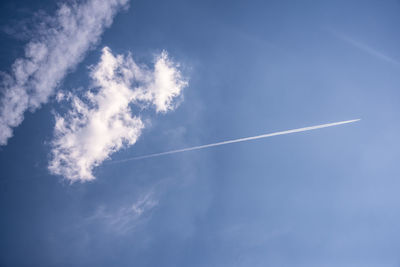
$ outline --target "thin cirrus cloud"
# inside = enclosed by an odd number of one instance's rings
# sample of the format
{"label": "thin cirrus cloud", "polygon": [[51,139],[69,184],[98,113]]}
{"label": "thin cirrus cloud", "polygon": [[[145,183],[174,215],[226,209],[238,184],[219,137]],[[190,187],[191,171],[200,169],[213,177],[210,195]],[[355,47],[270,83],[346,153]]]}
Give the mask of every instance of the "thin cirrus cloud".
{"label": "thin cirrus cloud", "polygon": [[164,51],[156,57],[153,69],[137,64],[130,55],[114,55],[109,48],[105,47],[102,51],[100,62],[91,69],[92,88],[82,97],[70,94],[59,98],[67,98],[71,103],[71,108],[65,115],[56,115],[56,121],[49,168],[50,172],[64,177],[72,182],[79,181],[88,181],[95,178],[92,172],[93,168],[99,165],[113,153],[120,149],[134,144],[140,135],[144,125],[139,115],[133,115],[131,108],[133,104],[141,108],[153,108],[159,113],[165,113],[175,108],[177,98],[188,83],[182,76],[176,64],[168,58],[168,54]]}
{"label": "thin cirrus cloud", "polygon": [[133,204],[127,206],[123,206],[116,209],[110,209],[104,206],[98,207],[94,214],[90,217],[86,219],[86,222],[90,224],[94,223],[98,223],[102,224],[105,228],[114,233],[120,235],[124,235],[128,233],[150,216],[152,210],[158,205],[158,200],[154,196],[153,192],[147,192],[139,197]]}
{"label": "thin cirrus cloud", "polygon": [[25,47],[25,56],[15,60],[9,74],[3,74],[2,88],[3,94],[0,104],[0,145],[6,145],[13,134],[13,129],[23,122],[25,110],[33,111],[48,101],[49,97],[54,93],[55,89],[69,71],[75,67],[83,58],[86,52],[97,43],[105,28],[111,25],[114,15],[122,8],[127,7],[128,0],[85,0],[78,4],[74,2],[70,4],[61,4],[54,17],[43,17],[43,24]]}

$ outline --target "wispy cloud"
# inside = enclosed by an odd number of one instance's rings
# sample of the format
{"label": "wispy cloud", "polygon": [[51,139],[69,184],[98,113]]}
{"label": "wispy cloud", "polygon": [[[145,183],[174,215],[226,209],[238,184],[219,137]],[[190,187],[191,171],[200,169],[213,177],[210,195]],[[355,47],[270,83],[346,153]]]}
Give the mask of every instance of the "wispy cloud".
{"label": "wispy cloud", "polygon": [[55,137],[52,143],[52,158],[48,169],[54,174],[62,175],[71,181],[86,181],[94,179],[92,172],[93,168],[99,165],[113,153],[126,146],[133,145],[141,134],[144,124],[139,116],[132,114],[131,105],[135,105],[142,108],[153,107],[158,112],[164,113],[175,108],[175,101],[187,83],[182,77],[177,65],[170,60],[166,52],[162,52],[155,60],[154,69],[150,69],[145,66],[136,64],[131,55],[124,56],[120,55],[114,56],[109,48],[104,47],[100,62],[92,68],[91,77],[93,81],[93,90],[89,90],[83,98],[70,94],[67,98],[71,101],[72,106],[70,111],[63,115],[56,115]]}
{"label": "wispy cloud", "polygon": [[149,217],[150,213],[158,204],[158,200],[154,196],[153,192],[149,192],[139,197],[134,203],[115,209],[111,209],[104,206],[98,207],[94,214],[90,217],[86,219],[86,223],[99,223],[106,227],[109,231],[118,234],[122,235],[134,230],[135,227]]}
{"label": "wispy cloud", "polygon": [[128,0],[88,0],[78,4],[74,2],[70,4],[61,4],[54,17],[44,17],[42,24],[25,48],[25,56],[17,59],[12,66],[11,74],[3,74],[2,88],[3,94],[0,104],[0,145],[5,145],[13,133],[13,128],[19,125],[23,120],[25,110],[33,111],[48,101],[49,97],[53,94],[55,89],[69,71],[73,69],[83,58],[88,49],[98,42],[101,35],[105,28],[111,25],[113,18],[119,9],[127,6]]}
{"label": "wispy cloud", "polygon": [[378,59],[395,65],[400,66],[400,62],[393,58],[374,48],[364,43],[354,39],[344,34],[331,31],[335,36],[356,48],[361,50]]}

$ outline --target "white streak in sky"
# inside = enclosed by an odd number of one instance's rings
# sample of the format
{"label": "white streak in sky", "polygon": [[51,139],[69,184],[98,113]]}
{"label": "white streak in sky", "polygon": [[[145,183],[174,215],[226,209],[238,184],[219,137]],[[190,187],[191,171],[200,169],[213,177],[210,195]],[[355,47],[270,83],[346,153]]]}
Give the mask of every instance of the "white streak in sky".
{"label": "white streak in sky", "polygon": [[265,134],[255,136],[236,139],[230,140],[209,144],[180,149],[164,152],[135,157],[116,161],[111,163],[117,163],[129,161],[133,160],[137,160],[155,157],[172,154],[202,149],[212,147],[224,145],[234,143],[244,142],[259,139],[275,136],[308,131],[313,130],[330,127],[339,125],[351,123],[359,121],[361,119],[353,119],[355,120],[350,120],[338,122],[324,124],[288,130]]}
{"label": "white streak in sky", "polygon": [[129,205],[125,205],[121,207],[108,207],[103,205],[98,207],[94,214],[85,220],[86,226],[89,227],[95,224],[99,224],[104,227],[107,231],[121,236],[126,234],[133,230],[144,221],[151,216],[151,211],[158,205],[158,201],[155,197],[152,191],[146,193],[141,196],[133,203]]}
{"label": "white streak in sky", "polygon": [[335,36],[355,47],[381,60],[395,65],[400,66],[400,62],[385,54],[380,51],[376,50],[376,49],[369,46],[364,43],[361,42],[353,39],[343,34],[338,33],[334,32]]}

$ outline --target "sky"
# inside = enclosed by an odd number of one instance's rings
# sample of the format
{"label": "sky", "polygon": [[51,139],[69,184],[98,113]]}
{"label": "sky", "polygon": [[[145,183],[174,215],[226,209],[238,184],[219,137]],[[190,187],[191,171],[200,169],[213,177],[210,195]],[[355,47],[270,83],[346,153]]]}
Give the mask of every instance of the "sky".
{"label": "sky", "polygon": [[[398,193],[400,172],[399,114],[400,54],[400,2],[394,0],[340,1],[223,1],[89,0],[31,1],[21,0],[0,2],[0,266],[233,266],[237,267],[278,266],[400,266],[400,198]],[[135,160],[126,159],[281,131],[360,118],[358,122],[315,130]]]}

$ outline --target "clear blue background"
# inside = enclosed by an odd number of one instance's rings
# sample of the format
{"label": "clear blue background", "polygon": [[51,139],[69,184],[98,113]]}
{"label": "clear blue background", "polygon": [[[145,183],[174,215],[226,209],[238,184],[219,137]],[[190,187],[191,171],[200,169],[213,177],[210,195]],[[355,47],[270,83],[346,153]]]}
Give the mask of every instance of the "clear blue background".
{"label": "clear blue background", "polygon": [[[145,114],[152,122],[135,145],[112,156],[113,160],[270,132],[362,117],[359,123],[144,160],[115,164],[104,164],[95,170],[97,181],[71,185],[46,172],[54,121],[52,112],[58,108],[53,101],[34,113],[28,113],[7,146],[0,148],[0,266],[309,266],[400,266],[400,145],[399,141],[400,29],[400,1],[178,1],[132,0],[130,10],[118,14],[111,28],[106,31],[98,48],[107,45],[116,53],[131,51],[138,62],[149,63],[154,54],[165,48],[182,67],[183,73],[190,78],[190,86],[184,91],[184,101],[175,112],[164,115]],[[132,204],[145,192],[152,191],[159,203],[133,229],[122,234],[107,227],[106,222],[90,219],[101,206],[112,213]],[[41,9],[52,14],[57,6],[53,1],[3,1],[0,5],[0,27],[14,26]],[[27,38],[10,36],[3,30],[0,34],[0,65],[2,71],[9,71],[13,61],[22,54]],[[100,51],[95,48],[65,81],[60,88],[68,91],[88,84],[88,65],[97,63]]]}

